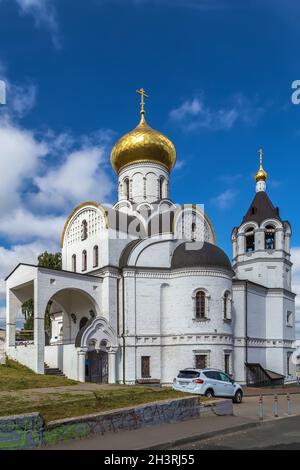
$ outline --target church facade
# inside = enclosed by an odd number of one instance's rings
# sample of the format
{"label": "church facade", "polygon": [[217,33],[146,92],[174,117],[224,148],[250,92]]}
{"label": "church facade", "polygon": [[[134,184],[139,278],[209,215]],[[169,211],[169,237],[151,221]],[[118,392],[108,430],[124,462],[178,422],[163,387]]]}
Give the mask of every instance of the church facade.
{"label": "church facade", "polygon": [[[295,368],[292,358],[295,335],[295,296],[291,290],[292,266],[290,258],[291,226],[281,218],[278,209],[274,207],[266,192],[267,175],[262,166],[262,154],[259,170],[256,175],[256,193],[243,220],[232,232],[233,263],[217,245],[213,225],[201,206],[194,205],[176,206],[169,197],[170,175],[176,160],[175,146],[167,137],[149,126],[145,119],[144,92],[141,88],[141,119],[136,128],[122,137],[111,150],[111,163],[118,177],[118,200],[113,207],[105,207],[97,202],[85,202],[76,207],[66,222],[62,234],[62,271],[20,263],[7,278],[7,315],[6,354],[41,374],[50,369],[62,371],[67,377],[81,381],[128,384],[158,382],[164,385],[171,384],[179,369],[190,367],[212,367],[224,370],[243,384],[261,373],[289,379],[295,378]],[[34,298],[34,341],[16,341],[16,318],[23,302]],[[51,338],[45,335],[44,318],[47,305],[50,310]]]}

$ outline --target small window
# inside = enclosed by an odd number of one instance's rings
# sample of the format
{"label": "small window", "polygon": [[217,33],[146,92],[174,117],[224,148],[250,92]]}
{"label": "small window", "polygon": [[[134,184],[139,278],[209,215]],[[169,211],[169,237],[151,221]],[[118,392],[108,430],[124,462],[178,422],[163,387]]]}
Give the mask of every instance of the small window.
{"label": "small window", "polygon": [[128,201],[130,197],[130,191],[129,180],[127,177],[124,181],[125,197]]}
{"label": "small window", "polygon": [[254,250],[255,252],[255,237],[254,230],[255,229],[251,228],[247,230],[245,234],[246,250],[247,253],[252,253]]}
{"label": "small window", "polygon": [[97,245],[95,245],[93,249],[93,266],[94,268],[98,266],[99,262],[99,249]]}
{"label": "small window", "polygon": [[287,352],[287,374],[286,374],[287,376],[291,375],[291,369],[290,371],[291,362],[292,352]]}
{"label": "small window", "polygon": [[205,369],[207,366],[207,355],[205,354],[199,354],[195,355],[195,367],[198,369]]}
{"label": "small window", "polygon": [[223,317],[226,321],[227,320],[230,318],[229,310],[230,294],[228,291],[224,294],[223,303]]}
{"label": "small window", "polygon": [[72,256],[72,271],[75,272],[76,272],[77,269],[76,264],[76,256],[74,253]]}
{"label": "small window", "polygon": [[88,318],[86,317],[82,317],[84,318],[81,318],[79,325],[79,329],[81,330],[86,324],[88,322]]}
{"label": "small window", "polygon": [[286,322],[288,326],[293,326],[293,312],[291,311],[287,311],[287,315]]}
{"label": "small window", "polygon": [[192,222],[191,229],[191,238],[194,242],[196,238],[196,223],[194,222]]}
{"label": "small window", "polygon": [[196,300],[195,298],[196,304],[196,319],[200,320],[201,319],[205,319],[206,317],[206,297],[205,292],[201,291],[198,291],[196,295]]}
{"label": "small window", "polygon": [[225,354],[224,357],[224,370],[226,374],[229,374],[230,372],[230,354]]}
{"label": "small window", "polygon": [[142,356],[141,359],[141,372],[142,378],[150,378],[150,356]]}
{"label": "small window", "polygon": [[82,271],[86,271],[87,269],[87,252],[85,249],[82,253]]}
{"label": "small window", "polygon": [[86,220],[83,220],[81,224],[81,240],[83,240],[87,239],[88,235],[88,225]]}
{"label": "small window", "polygon": [[274,227],[269,225],[269,226],[266,227],[265,232],[265,249],[268,250],[274,250],[275,248],[275,229]]}
{"label": "small window", "polygon": [[162,176],[159,180],[159,199],[163,199],[163,189],[164,179]]}

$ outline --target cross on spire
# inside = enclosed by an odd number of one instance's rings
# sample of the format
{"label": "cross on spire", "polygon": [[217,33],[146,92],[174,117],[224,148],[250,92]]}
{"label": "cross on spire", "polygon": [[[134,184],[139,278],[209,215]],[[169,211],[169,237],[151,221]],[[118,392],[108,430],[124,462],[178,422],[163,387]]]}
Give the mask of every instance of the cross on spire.
{"label": "cross on spire", "polygon": [[263,152],[262,148],[259,149],[260,161],[260,166],[262,169],[263,156]]}
{"label": "cross on spire", "polygon": [[137,92],[141,97],[140,108],[141,106],[140,114],[144,115],[145,113],[145,101],[144,99],[145,97],[148,98],[148,96],[145,91],[144,88],[140,88]]}

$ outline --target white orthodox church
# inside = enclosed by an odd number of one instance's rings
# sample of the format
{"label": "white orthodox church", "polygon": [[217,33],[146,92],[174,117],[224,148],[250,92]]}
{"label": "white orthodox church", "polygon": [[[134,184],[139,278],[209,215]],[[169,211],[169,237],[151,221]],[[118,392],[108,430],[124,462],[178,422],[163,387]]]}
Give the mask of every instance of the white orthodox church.
{"label": "white orthodox church", "polygon": [[[118,177],[118,200],[112,208],[105,207],[98,202],[84,202],[74,209],[65,224],[62,235],[62,271],[20,263],[7,278],[7,315],[6,354],[40,374],[60,372],[75,380],[105,383],[152,383],[171,384],[179,369],[190,367],[212,367],[224,370],[240,382],[260,384],[294,378],[295,367],[291,359],[295,337],[295,295],[291,290],[292,266],[290,255],[291,226],[281,218],[278,209],[274,207],[266,192],[267,175],[261,164],[256,177],[256,194],[240,225],[232,230],[233,264],[217,245],[212,223],[199,205],[176,206],[169,197],[170,174],[176,160],[176,152],[173,144],[166,136],[150,127],[145,120],[144,92],[141,88],[141,119],[136,128],[122,137],[114,146],[111,153],[111,163]],[[23,302],[34,298],[34,341],[16,341],[16,318]],[[44,315],[50,300],[51,306],[52,334],[50,339],[44,334]]]}

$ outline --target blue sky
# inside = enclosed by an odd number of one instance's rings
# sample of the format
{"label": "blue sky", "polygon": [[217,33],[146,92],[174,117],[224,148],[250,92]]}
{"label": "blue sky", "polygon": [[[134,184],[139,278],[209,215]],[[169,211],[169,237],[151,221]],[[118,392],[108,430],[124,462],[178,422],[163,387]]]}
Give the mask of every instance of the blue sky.
{"label": "blue sky", "polygon": [[203,203],[214,225],[219,245],[231,256],[230,234],[232,227],[239,224],[254,195],[254,175],[258,166],[258,148],[263,147],[265,156],[264,165],[269,174],[268,192],[274,204],[280,207],[282,217],[292,223],[295,270],[295,289],[300,291],[300,260],[299,183],[300,107],[291,103],[291,83],[299,78],[300,6],[296,0],[235,0],[0,0],[0,78],[8,83],[7,106],[0,108],[0,154],[2,177],[0,192],[0,274],[2,278],[18,260],[31,261],[42,249],[56,250],[63,221],[72,208],[84,200],[116,201],[116,178],[109,165],[109,150],[115,140],[136,125],[138,118],[138,98],[134,90],[143,86],[150,96],[147,102],[147,118],[150,124],[168,135],[177,147],[178,164],[172,175],[171,196],[175,202]]}

